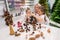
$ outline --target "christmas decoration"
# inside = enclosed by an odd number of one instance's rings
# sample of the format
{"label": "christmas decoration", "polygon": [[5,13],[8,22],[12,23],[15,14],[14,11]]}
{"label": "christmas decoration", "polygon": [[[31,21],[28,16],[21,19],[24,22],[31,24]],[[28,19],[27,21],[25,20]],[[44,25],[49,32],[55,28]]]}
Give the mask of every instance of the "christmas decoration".
{"label": "christmas decoration", "polygon": [[36,40],[36,38],[34,37],[30,37],[29,40]]}
{"label": "christmas decoration", "polygon": [[51,20],[55,22],[60,23],[60,0],[56,0],[56,1],[53,7],[53,11],[51,16]]}
{"label": "christmas decoration", "polygon": [[15,36],[20,36],[22,34],[15,32]]}
{"label": "christmas decoration", "polygon": [[56,6],[58,2],[58,0],[55,0],[55,4],[54,2],[52,9],[52,13],[54,11]]}
{"label": "christmas decoration", "polygon": [[30,18],[30,24],[36,24],[37,22],[36,18],[32,16]]}
{"label": "christmas decoration", "polygon": [[13,25],[12,15],[8,15],[7,17],[6,15],[5,22],[6,20],[6,25],[10,26],[8,25],[11,24],[9,25]]}
{"label": "christmas decoration", "polygon": [[40,36],[40,34],[36,34],[35,37],[35,38],[39,38]]}
{"label": "christmas decoration", "polygon": [[18,24],[18,28],[22,27],[22,23],[18,21],[17,24]]}
{"label": "christmas decoration", "polygon": [[8,24],[13,25],[13,20],[12,19],[13,15],[9,15],[11,14],[7,11],[4,11],[4,15],[6,24],[7,25],[9,26],[10,25]]}
{"label": "christmas decoration", "polygon": [[26,21],[27,25],[30,24],[32,25],[34,30],[36,30],[36,25],[35,25],[37,22],[36,18],[32,16],[30,16],[30,18],[29,22],[27,18]]}
{"label": "christmas decoration", "polygon": [[14,35],[15,33],[13,29],[12,25],[9,25],[10,31],[10,35]]}
{"label": "christmas decoration", "polygon": [[33,25],[33,30],[36,31],[36,25],[35,24],[31,24]]}
{"label": "christmas decoration", "polygon": [[50,28],[46,31],[49,33],[51,33]]}
{"label": "christmas decoration", "polygon": [[39,0],[39,2],[43,7],[44,5],[46,15],[49,17],[49,11],[48,0]]}
{"label": "christmas decoration", "polygon": [[44,33],[42,31],[40,34],[42,38],[44,34]]}
{"label": "christmas decoration", "polygon": [[19,29],[19,32],[24,32],[24,29]]}
{"label": "christmas decoration", "polygon": [[10,15],[8,11],[3,10],[4,14],[3,18],[4,17],[5,17],[9,15]]}

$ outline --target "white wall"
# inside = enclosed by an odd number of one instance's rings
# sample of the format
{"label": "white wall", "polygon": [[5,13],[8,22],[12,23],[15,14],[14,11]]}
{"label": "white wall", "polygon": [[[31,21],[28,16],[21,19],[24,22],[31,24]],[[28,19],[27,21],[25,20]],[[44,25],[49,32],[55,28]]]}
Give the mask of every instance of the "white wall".
{"label": "white wall", "polygon": [[3,12],[3,8],[5,8],[5,6],[4,1],[2,1],[0,0],[0,30],[1,28],[5,28],[6,27],[5,23],[4,18],[1,17],[4,13]]}
{"label": "white wall", "polygon": [[3,8],[5,8],[5,6],[4,1],[0,1],[0,15],[3,15]]}
{"label": "white wall", "polygon": [[55,0],[49,0],[50,4],[50,8],[52,8],[53,4],[54,4]]}
{"label": "white wall", "polygon": [[34,4],[38,3],[39,0],[34,0]]}

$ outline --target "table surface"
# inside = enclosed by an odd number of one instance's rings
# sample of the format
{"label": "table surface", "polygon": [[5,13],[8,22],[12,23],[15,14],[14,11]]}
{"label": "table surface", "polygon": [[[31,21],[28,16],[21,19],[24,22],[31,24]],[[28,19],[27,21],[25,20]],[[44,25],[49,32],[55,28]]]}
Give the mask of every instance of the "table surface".
{"label": "table surface", "polygon": [[[60,29],[58,28],[53,27],[49,25],[45,25],[43,24],[41,25],[46,27],[47,28],[42,28],[38,30],[36,30],[34,35],[30,36],[30,35],[28,35],[32,32],[33,28],[31,28],[31,31],[27,33],[25,32],[21,33],[21,36],[15,37],[15,35],[11,36],[10,34],[9,36],[9,26],[8,28],[5,24],[5,27],[1,28],[0,29],[0,40],[27,40],[30,38],[28,37],[32,37],[33,36],[34,38],[36,34],[40,34],[39,33],[38,31],[42,31],[44,34],[45,39],[44,39],[41,37],[40,37],[35,40],[60,40],[59,36],[60,38]],[[14,24],[16,24],[16,26],[13,28],[15,32],[18,28],[17,27],[17,23],[19,21],[24,22],[18,18],[21,18],[19,17],[16,19],[14,19]],[[47,30],[48,29],[50,28],[51,32],[52,33],[48,33]],[[28,38],[28,39],[26,39],[26,34]],[[24,19],[23,16],[22,19]],[[19,19],[19,20],[18,21],[18,19]],[[31,25],[30,24],[30,26],[31,26]]]}

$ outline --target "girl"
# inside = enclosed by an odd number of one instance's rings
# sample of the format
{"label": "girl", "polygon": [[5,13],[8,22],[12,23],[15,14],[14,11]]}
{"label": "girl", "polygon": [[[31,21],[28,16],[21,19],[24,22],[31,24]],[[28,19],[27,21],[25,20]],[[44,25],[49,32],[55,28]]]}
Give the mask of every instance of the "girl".
{"label": "girl", "polygon": [[31,11],[30,8],[27,8],[26,13],[26,21],[29,22],[30,22]]}
{"label": "girl", "polygon": [[36,25],[35,27],[36,21],[35,17],[34,17],[31,15],[32,13],[30,9],[31,8],[27,8],[26,13],[26,21],[28,24],[32,24],[34,30],[36,30]]}

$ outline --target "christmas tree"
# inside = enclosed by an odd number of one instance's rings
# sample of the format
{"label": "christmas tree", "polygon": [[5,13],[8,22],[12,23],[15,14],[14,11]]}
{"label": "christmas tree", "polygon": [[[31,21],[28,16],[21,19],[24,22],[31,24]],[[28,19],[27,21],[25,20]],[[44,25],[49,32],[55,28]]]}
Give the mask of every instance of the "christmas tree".
{"label": "christmas tree", "polygon": [[58,1],[59,0],[55,0],[55,3],[53,4],[52,11],[53,12],[55,8]]}
{"label": "christmas tree", "polygon": [[54,2],[53,11],[51,16],[51,20],[56,21],[54,22],[60,23],[60,0],[56,0],[55,4]]}
{"label": "christmas tree", "polygon": [[43,7],[44,5],[46,15],[49,16],[49,9],[48,0],[39,0],[39,2]]}

